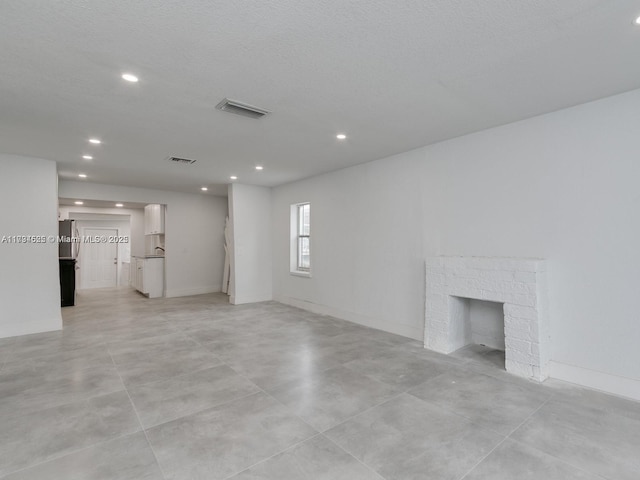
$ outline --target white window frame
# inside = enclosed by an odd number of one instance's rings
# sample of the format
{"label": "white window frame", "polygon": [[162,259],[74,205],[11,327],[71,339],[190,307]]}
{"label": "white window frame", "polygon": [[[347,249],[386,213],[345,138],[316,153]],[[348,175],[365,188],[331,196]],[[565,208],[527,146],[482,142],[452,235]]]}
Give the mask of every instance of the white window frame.
{"label": "white window frame", "polygon": [[[310,278],[311,276],[311,268],[312,264],[311,257],[311,215],[309,210],[309,218],[310,226],[308,236],[301,233],[301,207],[308,205],[310,210],[310,202],[302,202],[291,205],[290,210],[290,273],[293,275]],[[301,238],[309,238],[309,268],[303,267],[299,264],[300,255],[299,250],[301,242]]]}

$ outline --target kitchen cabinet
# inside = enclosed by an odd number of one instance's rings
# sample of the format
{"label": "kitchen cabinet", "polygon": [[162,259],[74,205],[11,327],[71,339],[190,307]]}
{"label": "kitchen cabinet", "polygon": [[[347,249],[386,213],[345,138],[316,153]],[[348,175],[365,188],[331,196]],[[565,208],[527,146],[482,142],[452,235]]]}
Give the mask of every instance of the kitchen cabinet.
{"label": "kitchen cabinet", "polygon": [[150,204],[146,206],[144,215],[145,219],[145,235],[160,234],[165,234],[165,210],[163,205],[157,204]]}
{"label": "kitchen cabinet", "polygon": [[135,257],[135,261],[133,264],[133,270],[131,274],[131,283],[134,288],[150,298],[157,298],[163,296],[164,286],[164,257]]}

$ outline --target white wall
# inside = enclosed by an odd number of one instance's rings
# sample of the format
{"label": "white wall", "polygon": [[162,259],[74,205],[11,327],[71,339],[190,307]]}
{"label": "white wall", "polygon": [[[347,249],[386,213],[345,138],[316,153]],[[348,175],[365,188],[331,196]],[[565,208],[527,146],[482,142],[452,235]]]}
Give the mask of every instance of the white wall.
{"label": "white wall", "polygon": [[[640,90],[439,143],[389,158],[275,188],[273,194],[274,242],[274,298],[418,339],[422,337],[424,306],[423,257],[439,255],[538,257],[548,259],[551,319],[553,376],[640,399],[640,326],[635,299],[640,289],[640,223],[637,216],[640,209],[640,163],[637,152],[640,135]],[[312,244],[313,279],[290,276],[289,271],[289,204],[311,200],[313,213]]]}
{"label": "white wall", "polygon": [[[0,239],[0,263],[2,270],[0,277],[0,337],[6,337],[61,329],[58,248],[56,241],[47,241],[43,243],[3,243]],[[18,235],[48,236],[58,237],[57,213],[57,175],[55,162],[39,159],[10,155],[0,154],[0,203],[3,207],[0,224],[0,237]]]}
{"label": "white wall", "polygon": [[[424,309],[424,248],[422,240],[423,207],[420,192],[424,185],[418,174],[425,156],[423,152],[415,151],[384,161],[374,162],[316,177],[273,189],[274,266],[274,297],[278,300],[414,338],[422,338]],[[295,277],[289,273],[290,223],[290,205],[305,201],[311,202],[311,254],[312,278]]]}
{"label": "white wall", "polygon": [[227,212],[227,198],[203,194],[189,194],[159,190],[136,188],[71,181],[60,181],[60,197],[93,200],[102,200],[141,203],[157,203],[166,205],[165,228],[165,258],[166,296],[171,297],[191,295],[221,291],[224,257],[223,243],[224,239],[224,223]]}
{"label": "white wall", "polygon": [[229,187],[229,213],[231,236],[231,247],[230,260],[232,273],[229,291],[231,303],[238,304],[272,300],[272,253],[271,240],[272,236],[271,215],[271,188],[234,184]]}

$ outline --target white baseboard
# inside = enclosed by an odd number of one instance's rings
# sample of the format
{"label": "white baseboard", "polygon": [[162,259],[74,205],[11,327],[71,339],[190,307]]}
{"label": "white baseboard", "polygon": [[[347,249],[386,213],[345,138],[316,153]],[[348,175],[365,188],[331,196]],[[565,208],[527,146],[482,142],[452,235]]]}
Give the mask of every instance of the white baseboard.
{"label": "white baseboard", "polygon": [[423,329],[404,324],[392,323],[385,319],[368,316],[306,301],[286,296],[275,296],[273,300],[289,305],[323,315],[327,315],[361,325],[421,341],[423,340]]}
{"label": "white baseboard", "polygon": [[553,361],[549,363],[550,371],[550,377],[578,385],[627,398],[640,401],[640,380],[617,376],[575,366]]}
{"label": "white baseboard", "polygon": [[230,303],[234,305],[263,302],[274,300],[271,294],[265,294],[253,296],[242,296],[230,295]]}
{"label": "white baseboard", "polygon": [[188,296],[205,294],[212,293],[216,293],[221,291],[221,283],[216,285],[212,285],[199,287],[194,287],[183,289],[176,289],[166,290],[165,297],[170,298]]}

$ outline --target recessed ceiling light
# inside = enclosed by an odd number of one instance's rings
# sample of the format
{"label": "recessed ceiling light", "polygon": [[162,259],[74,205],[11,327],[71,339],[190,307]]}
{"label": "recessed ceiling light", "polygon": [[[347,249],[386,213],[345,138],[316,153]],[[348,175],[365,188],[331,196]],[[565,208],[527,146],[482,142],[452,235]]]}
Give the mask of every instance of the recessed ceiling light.
{"label": "recessed ceiling light", "polygon": [[95,138],[91,138],[90,140],[89,138],[89,142],[93,144],[101,144],[101,140]]}
{"label": "recessed ceiling light", "polygon": [[75,205],[83,205],[83,201],[75,201],[75,203],[74,201]]}
{"label": "recessed ceiling light", "polygon": [[638,16],[635,20],[635,24],[638,25],[640,25],[640,16]]}
{"label": "recessed ceiling light", "polygon": [[260,165],[258,165],[254,168],[257,170],[263,170],[264,167]]}
{"label": "recessed ceiling light", "polygon": [[238,177],[234,175],[233,175],[229,177],[231,178],[229,179],[233,180],[237,180]]}
{"label": "recessed ceiling light", "polygon": [[78,174],[78,177],[83,178],[87,178],[87,175],[85,174]]}
{"label": "recessed ceiling light", "polygon": [[115,207],[122,207],[125,206],[121,203],[117,203],[116,202]]}
{"label": "recessed ceiling light", "polygon": [[202,192],[203,191],[207,191],[208,189],[208,187],[201,187]]}
{"label": "recessed ceiling light", "polygon": [[82,158],[86,160],[91,160],[94,158],[90,155],[83,155]]}
{"label": "recessed ceiling light", "polygon": [[124,73],[121,77],[125,80],[129,82],[135,83],[139,81],[138,77],[132,74],[128,73]]}
{"label": "recessed ceiling light", "polygon": [[337,134],[336,137],[337,139],[342,140],[346,139],[346,135],[344,134]]}

